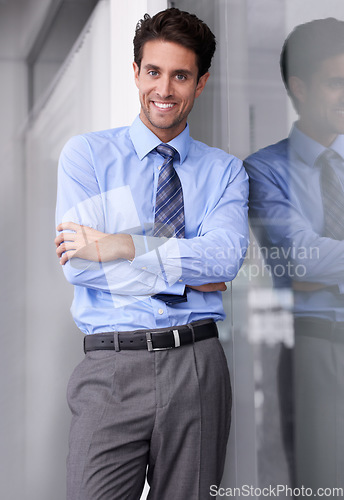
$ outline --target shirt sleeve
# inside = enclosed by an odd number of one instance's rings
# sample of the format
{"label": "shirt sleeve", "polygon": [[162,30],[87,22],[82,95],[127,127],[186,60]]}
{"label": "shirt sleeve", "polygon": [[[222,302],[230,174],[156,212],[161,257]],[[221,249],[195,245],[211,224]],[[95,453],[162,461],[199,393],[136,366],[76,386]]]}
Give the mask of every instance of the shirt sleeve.
{"label": "shirt sleeve", "polygon": [[[92,152],[87,139],[83,136],[76,136],[69,140],[63,149],[59,159],[57,204],[56,211],[56,223],[71,221],[80,224],[105,232],[104,201],[107,195],[101,192],[93,164]],[[178,282],[166,283],[164,276],[157,275],[144,269],[135,269],[129,261],[122,259],[115,261],[103,263],[93,262],[78,258],[73,258],[62,267],[66,278],[73,285],[86,287],[119,295],[142,296],[150,295],[164,291],[173,294],[183,294],[185,288],[183,284]]]}
{"label": "shirt sleeve", "polygon": [[228,179],[224,189],[219,192],[213,205],[204,218],[201,225],[198,236],[190,239],[180,238],[163,239],[138,235],[133,236],[135,248],[135,258],[132,262],[132,267],[136,269],[148,269],[158,276],[165,276],[168,282],[178,282],[193,286],[233,280],[238,272],[244,259],[247,250],[249,238],[248,233],[247,208],[248,192],[248,178],[240,160],[233,157],[227,169]]}
{"label": "shirt sleeve", "polygon": [[[327,286],[339,285],[343,282],[344,264],[344,242],[324,237],[314,231],[309,222],[291,198],[288,177],[271,168],[267,159],[257,158],[253,156],[245,160],[245,166],[250,178],[250,222],[255,235],[265,255],[272,272],[272,277],[276,280],[276,276],[283,274],[276,266],[283,266],[285,270],[284,275],[288,277],[289,285],[291,280],[322,283]],[[340,288],[341,294],[344,289]]]}

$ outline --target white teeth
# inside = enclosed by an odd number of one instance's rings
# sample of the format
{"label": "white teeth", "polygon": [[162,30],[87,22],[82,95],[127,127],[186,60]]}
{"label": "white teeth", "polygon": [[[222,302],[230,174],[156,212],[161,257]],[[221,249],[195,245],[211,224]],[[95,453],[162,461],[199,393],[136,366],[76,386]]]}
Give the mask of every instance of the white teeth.
{"label": "white teeth", "polygon": [[162,109],[171,108],[173,107],[173,104],[166,103],[162,103],[154,102],[154,104],[158,107]]}

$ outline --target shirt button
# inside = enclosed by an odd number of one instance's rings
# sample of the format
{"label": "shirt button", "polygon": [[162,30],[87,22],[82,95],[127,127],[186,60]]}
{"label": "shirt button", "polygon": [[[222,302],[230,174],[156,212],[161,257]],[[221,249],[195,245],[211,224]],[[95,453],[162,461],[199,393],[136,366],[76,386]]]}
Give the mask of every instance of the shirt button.
{"label": "shirt button", "polygon": [[159,167],[158,165],[158,170],[160,171],[162,167],[161,164]]}
{"label": "shirt button", "polygon": [[164,311],[161,307],[158,311],[158,312],[161,316],[164,312]]}

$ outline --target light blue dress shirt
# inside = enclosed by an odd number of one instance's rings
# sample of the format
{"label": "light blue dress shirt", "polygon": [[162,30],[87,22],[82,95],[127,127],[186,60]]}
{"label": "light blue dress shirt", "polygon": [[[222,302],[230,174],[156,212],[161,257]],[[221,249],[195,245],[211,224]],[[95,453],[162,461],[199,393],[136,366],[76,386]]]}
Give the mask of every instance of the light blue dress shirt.
{"label": "light blue dress shirt", "polygon": [[66,279],[76,287],[71,311],[77,325],[85,334],[176,326],[205,318],[224,319],[221,291],[204,293],[187,288],[187,302],[169,306],[157,299],[151,298],[154,293],[164,292],[182,294],[186,286],[233,280],[242,264],[248,244],[247,200],[248,196],[248,178],[240,160],[218,149],[212,148],[190,138],[188,125],[181,134],[168,143],[178,151],[174,164],[183,188],[185,218],[185,238],[157,238],[152,236],[159,169],[164,159],[154,150],[161,142],[137,117],[132,126],[81,135],[69,139],[61,154],[59,165],[56,222],[71,221],[111,234],[122,232],[133,235],[135,250],[134,261],[120,260],[104,263],[92,262],[78,258],[71,259],[63,267]]}
{"label": "light blue dress shirt", "polygon": [[[321,167],[318,159],[326,148],[303,133],[294,125],[291,131],[289,138],[261,150],[247,158],[244,163],[250,178],[250,216],[255,233],[264,250],[264,255],[269,253],[268,262],[272,270],[272,276],[277,287],[290,286],[293,280],[320,283],[328,288],[310,292],[294,292],[295,315],[314,316],[337,321],[344,321],[344,242],[323,237],[324,215],[320,182]],[[337,161],[332,165],[340,181],[344,186],[344,136],[339,135],[330,146],[339,156]]]}

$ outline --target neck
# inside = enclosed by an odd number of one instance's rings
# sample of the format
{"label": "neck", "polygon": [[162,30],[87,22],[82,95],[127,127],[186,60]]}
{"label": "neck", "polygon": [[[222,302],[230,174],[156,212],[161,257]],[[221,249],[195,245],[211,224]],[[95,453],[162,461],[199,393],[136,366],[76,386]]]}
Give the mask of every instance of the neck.
{"label": "neck", "polygon": [[299,130],[309,137],[325,147],[329,147],[334,141],[338,136],[336,133],[321,129],[321,127],[317,127],[317,124],[310,124],[306,122],[300,118],[297,124]]}
{"label": "neck", "polygon": [[144,124],[150,130],[158,137],[161,142],[166,143],[170,141],[182,133],[186,126],[186,120],[173,126],[165,128],[158,127],[152,124],[150,120],[148,120],[141,108],[140,117],[141,120]]}

